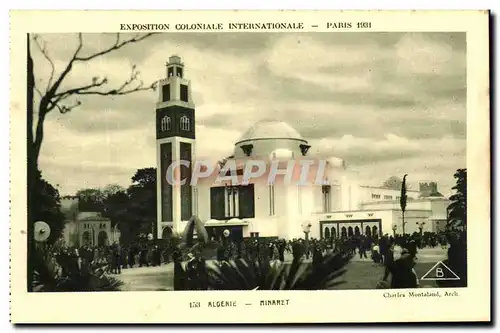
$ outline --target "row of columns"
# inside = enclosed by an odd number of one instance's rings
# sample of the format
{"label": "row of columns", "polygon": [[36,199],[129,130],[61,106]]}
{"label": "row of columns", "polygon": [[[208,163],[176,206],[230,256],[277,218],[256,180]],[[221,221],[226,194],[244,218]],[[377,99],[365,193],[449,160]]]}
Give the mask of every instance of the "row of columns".
{"label": "row of columns", "polygon": [[344,225],[340,226],[338,222],[335,226],[331,225],[327,225],[323,226],[323,231],[322,236],[325,238],[332,238],[347,237],[363,235],[367,236],[371,236],[378,235],[380,236],[381,230],[380,226],[374,225],[368,225],[364,227],[362,222],[353,226],[352,225],[347,227]]}

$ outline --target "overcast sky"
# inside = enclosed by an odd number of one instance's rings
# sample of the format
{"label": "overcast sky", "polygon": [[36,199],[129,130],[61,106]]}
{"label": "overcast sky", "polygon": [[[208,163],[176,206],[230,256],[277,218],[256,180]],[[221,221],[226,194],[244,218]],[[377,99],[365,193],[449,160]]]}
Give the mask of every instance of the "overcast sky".
{"label": "overcast sky", "polygon": [[[245,130],[258,120],[265,118],[282,119],[297,129],[312,146],[311,152],[344,158],[349,168],[358,173],[361,183],[377,186],[390,176],[407,174],[410,185],[415,189],[419,181],[437,181],[442,194],[447,194],[454,183],[453,174],[456,169],[465,167],[466,127],[466,78],[465,33],[406,34],[402,33],[223,33],[215,34],[168,33],[154,36],[138,44],[132,44],[119,51],[85,64],[76,64],[64,87],[72,87],[89,84],[94,76],[108,77],[110,87],[116,87],[129,77],[131,66],[135,63],[141,72],[141,78],[148,83],[165,77],[165,64],[172,53],[181,56],[185,65],[185,77],[191,80],[196,108],[197,156],[223,157],[232,154],[233,144]],[[142,92],[131,95],[115,97],[92,96],[81,100],[83,104],[68,114],[53,113],[48,116],[40,161],[43,176],[53,184],[59,184],[60,194],[73,194],[80,188],[99,187],[114,183],[127,187],[138,168],[155,166],[155,104],[158,92]],[[62,70],[76,47],[76,35],[42,35],[58,71]],[[113,42],[114,35],[84,35],[85,53],[103,49]],[[35,52],[34,57],[37,86],[44,87],[51,69],[41,55]]]}

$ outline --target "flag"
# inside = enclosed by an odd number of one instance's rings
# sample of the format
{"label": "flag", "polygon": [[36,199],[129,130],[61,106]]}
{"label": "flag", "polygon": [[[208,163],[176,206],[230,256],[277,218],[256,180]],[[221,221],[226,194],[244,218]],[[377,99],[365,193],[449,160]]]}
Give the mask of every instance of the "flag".
{"label": "flag", "polygon": [[407,174],[405,174],[403,178],[402,184],[401,187],[400,206],[402,211],[404,212],[406,208],[407,201],[406,188],[406,180]]}

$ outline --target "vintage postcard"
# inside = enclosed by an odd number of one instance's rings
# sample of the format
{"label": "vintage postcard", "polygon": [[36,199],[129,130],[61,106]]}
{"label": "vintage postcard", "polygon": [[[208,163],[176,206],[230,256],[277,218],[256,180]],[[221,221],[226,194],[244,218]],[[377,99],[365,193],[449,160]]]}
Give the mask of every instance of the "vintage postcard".
{"label": "vintage postcard", "polygon": [[292,323],[490,322],[490,235],[489,12],[482,11],[12,11],[11,16],[11,222],[11,321],[17,323]]}

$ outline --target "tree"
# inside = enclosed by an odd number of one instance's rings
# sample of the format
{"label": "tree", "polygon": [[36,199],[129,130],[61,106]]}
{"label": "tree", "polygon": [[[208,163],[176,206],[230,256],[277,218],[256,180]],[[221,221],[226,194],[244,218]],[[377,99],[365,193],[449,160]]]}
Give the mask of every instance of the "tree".
{"label": "tree", "polygon": [[[115,52],[129,45],[137,43],[150,37],[153,33],[142,34],[126,39],[122,39],[120,34],[116,34],[115,42],[110,46],[83,56],[84,42],[83,36],[80,32],[77,36],[78,45],[71,58],[60,73],[56,73],[55,65],[47,48],[47,44],[40,36],[27,34],[27,165],[27,199],[28,213],[27,242],[28,258],[27,273],[28,277],[27,282],[28,291],[32,291],[33,269],[33,235],[34,221],[31,209],[36,203],[31,194],[35,185],[38,171],[38,160],[44,136],[44,126],[47,115],[56,108],[61,114],[65,114],[83,103],[77,97],[86,96],[110,96],[125,95],[144,90],[156,89],[156,82],[145,86],[139,78],[139,72],[134,64],[132,68],[130,78],[117,87],[109,87],[107,77],[93,76],[89,82],[78,86],[62,89],[65,80],[77,63],[87,65],[93,61],[111,53]],[[51,72],[44,89],[36,86],[33,60],[31,48],[32,44],[39,50],[50,68]],[[37,112],[35,114],[35,91],[39,96]],[[34,120],[35,116],[37,118],[36,126]]]}
{"label": "tree", "polygon": [[[105,195],[103,202],[103,216],[110,218],[113,225],[117,225],[121,233],[121,241],[124,243],[129,243],[134,241],[139,234],[148,234],[155,231],[154,225],[156,224],[156,168],[146,168],[137,170],[132,178],[132,185],[125,191],[121,190],[111,194]],[[115,189],[119,188],[115,186],[111,187]],[[110,192],[105,190],[102,192]]]}
{"label": "tree", "polygon": [[128,218],[128,208],[130,203],[130,199],[125,191],[120,191],[112,194],[108,194],[105,198],[103,202],[103,209],[102,216],[110,219],[112,226],[119,225],[126,222]]}
{"label": "tree", "polygon": [[444,287],[467,287],[467,169],[458,169],[454,175],[457,184],[451,188],[456,191],[450,198],[451,203],[448,207],[448,219],[446,229],[446,235],[449,243],[448,254],[448,259],[444,262],[453,272],[459,276],[460,280],[454,281],[440,281],[439,284]]}
{"label": "tree", "polygon": [[156,178],[157,180],[156,173],[157,172],[156,168],[150,167],[148,168],[138,169],[132,178],[133,186],[136,185],[143,187],[147,187],[156,186]]}
{"label": "tree", "polygon": [[78,203],[79,211],[90,212],[103,212],[104,207],[103,203],[105,199],[105,196],[102,189],[96,188],[90,188],[88,189],[82,189],[77,191],[76,195],[78,198]]}
{"label": "tree", "polygon": [[382,185],[382,187],[390,189],[398,190],[401,189],[402,183],[402,179],[396,176],[392,176],[386,180]]}
{"label": "tree", "polygon": [[157,202],[156,204],[156,168],[143,168],[136,171],[132,178],[132,183],[127,190],[116,184],[107,185],[102,189],[98,188],[84,189],[78,191],[76,195],[79,199],[79,207],[80,211],[92,211],[102,213],[102,216],[110,219],[113,226],[117,225],[121,233],[121,242],[126,243],[133,242],[139,234],[148,234],[155,231]]}
{"label": "tree", "polygon": [[[64,80],[68,77],[75,65],[79,64],[88,65],[95,60],[124,48],[125,46],[139,42],[153,35],[153,33],[149,33],[135,36],[131,38],[123,39],[119,33],[116,34],[115,42],[111,45],[91,54],[83,55],[84,45],[84,37],[82,33],[77,34],[78,45],[72,56],[61,73],[57,74],[54,62],[47,48],[47,44],[40,35],[32,35],[31,41],[42,55],[51,69],[51,73],[49,77],[45,88],[37,87],[33,81],[33,87],[39,97],[36,130],[32,140],[34,160],[37,161],[39,156],[44,134],[44,123],[47,115],[52,111],[56,109],[62,114],[66,114],[83,103],[78,97],[85,96],[110,96],[125,95],[140,91],[156,89],[156,82],[145,86],[139,77],[140,73],[134,64],[132,67],[130,77],[120,85],[115,87],[109,87],[107,77],[92,76],[89,81],[78,86],[70,87],[62,89]],[[34,112],[28,110],[28,119],[33,124]],[[33,71],[32,65],[30,70]]]}
{"label": "tree", "polygon": [[132,179],[133,182],[127,191],[130,201],[128,212],[128,219],[127,223],[132,224],[131,229],[136,233],[143,233],[147,234],[151,232],[155,233],[156,228],[154,228],[157,219],[156,212],[157,214],[156,175],[156,168],[146,168],[137,170]]}
{"label": "tree", "polygon": [[400,205],[402,212],[402,232],[404,236],[405,234],[405,219],[404,221],[406,207],[407,203],[407,197],[406,180],[407,174],[405,174],[401,185]]}
{"label": "tree", "polygon": [[58,190],[48,182],[42,178],[41,172],[38,172],[33,188],[32,199],[36,204],[32,208],[32,216],[34,221],[45,221],[50,227],[50,235],[48,241],[51,245],[61,237],[65,223],[65,217],[61,210],[60,201],[60,196]]}
{"label": "tree", "polygon": [[467,207],[467,169],[458,169],[454,175],[454,177],[456,180],[456,185],[451,188],[456,192],[449,198],[451,202],[448,208],[448,228],[452,230],[461,230],[466,231],[467,225],[467,213],[466,215]]}
{"label": "tree", "polygon": [[105,198],[106,198],[112,195],[116,194],[120,192],[124,192],[125,190],[126,189],[117,184],[107,184],[102,190],[102,192]]}

